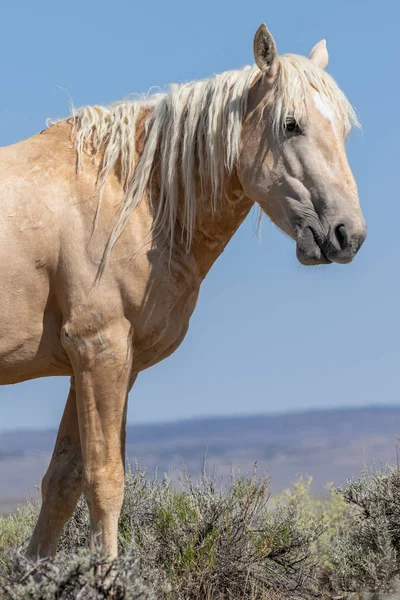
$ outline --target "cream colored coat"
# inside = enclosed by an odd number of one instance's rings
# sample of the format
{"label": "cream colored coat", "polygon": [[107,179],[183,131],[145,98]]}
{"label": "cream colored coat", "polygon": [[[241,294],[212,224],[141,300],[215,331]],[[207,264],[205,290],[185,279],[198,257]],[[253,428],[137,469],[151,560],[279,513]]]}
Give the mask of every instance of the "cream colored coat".
{"label": "cream colored coat", "polygon": [[[0,285],[2,292],[0,315],[0,384],[9,384],[40,377],[63,375],[71,376],[71,386],[51,463],[42,485],[43,505],[29,548],[30,556],[45,556],[54,553],[65,521],[72,513],[82,491],[89,505],[92,529],[91,545],[98,541],[107,557],[117,554],[117,525],[123,497],[125,424],[128,394],[138,373],[170,355],[184,339],[202,281],[256,201],[278,226],[296,240],[298,257],[304,264],[350,261],[365,238],[365,225],[359,208],[356,185],[347,162],[344,146],[345,130],[327,105],[309,104],[304,124],[294,123],[289,107],[280,133],[288,137],[283,145],[272,136],[273,121],[265,107],[276,100],[276,83],[282,70],[273,39],[263,25],[255,36],[255,58],[260,72],[250,88],[241,134],[240,153],[231,172],[225,174],[223,200],[216,207],[201,201],[197,207],[189,252],[181,239],[178,221],[171,253],[153,231],[156,207],[147,194],[142,198],[115,244],[99,278],[100,267],[124,191],[118,164],[107,179],[95,229],[93,225],[97,209],[96,185],[101,154],[83,151],[81,169],[76,169],[77,154],[71,120],[58,123],[28,139],[0,151]],[[145,107],[136,132],[138,158],[147,142],[143,120],[154,109]],[[327,56],[324,42],[314,48],[310,57],[315,69],[326,66]],[[177,211],[184,210],[180,197]],[[157,188],[157,175],[151,184]]]}

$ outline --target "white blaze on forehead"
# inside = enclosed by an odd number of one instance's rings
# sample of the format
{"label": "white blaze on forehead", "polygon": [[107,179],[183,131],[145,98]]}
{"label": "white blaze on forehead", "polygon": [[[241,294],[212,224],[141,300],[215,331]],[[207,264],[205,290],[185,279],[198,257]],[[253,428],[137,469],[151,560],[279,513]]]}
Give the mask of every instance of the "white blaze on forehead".
{"label": "white blaze on forehead", "polygon": [[312,96],[314,103],[316,107],[319,111],[331,124],[335,131],[335,122],[334,113],[331,107],[323,100],[318,92],[314,92]]}

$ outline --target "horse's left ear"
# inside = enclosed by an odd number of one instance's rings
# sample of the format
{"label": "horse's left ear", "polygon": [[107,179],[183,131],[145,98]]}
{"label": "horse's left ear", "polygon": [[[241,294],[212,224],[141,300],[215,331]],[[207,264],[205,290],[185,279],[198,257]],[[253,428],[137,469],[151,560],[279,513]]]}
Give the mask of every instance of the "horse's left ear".
{"label": "horse's left ear", "polygon": [[310,53],[309,58],[315,65],[325,70],[329,61],[329,56],[326,45],[326,41],[327,40],[323,39],[316,44],[312,49]]}
{"label": "horse's left ear", "polygon": [[255,62],[262,72],[266,72],[270,75],[274,74],[276,70],[277,60],[277,51],[275,42],[273,37],[264,23],[262,23],[255,34],[253,46]]}

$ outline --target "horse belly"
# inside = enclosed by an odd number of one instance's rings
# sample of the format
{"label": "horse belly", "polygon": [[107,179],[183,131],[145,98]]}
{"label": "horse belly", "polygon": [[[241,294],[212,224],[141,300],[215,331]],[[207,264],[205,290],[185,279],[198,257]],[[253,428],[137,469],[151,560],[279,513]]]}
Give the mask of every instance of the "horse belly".
{"label": "horse belly", "polygon": [[38,377],[57,375],[69,375],[71,370],[68,359],[62,347],[59,334],[61,324],[58,316],[50,311],[43,310],[39,303],[33,301],[29,302],[26,296],[19,299],[10,294],[8,303],[4,303],[0,311],[0,385],[15,383]]}
{"label": "horse belly", "polygon": [[51,294],[49,278],[44,262],[39,260],[33,243],[29,249],[18,241],[18,237],[10,235],[0,243],[0,289],[2,290],[0,306],[0,384],[6,384],[49,375],[68,374],[67,359],[60,340],[61,316]]}

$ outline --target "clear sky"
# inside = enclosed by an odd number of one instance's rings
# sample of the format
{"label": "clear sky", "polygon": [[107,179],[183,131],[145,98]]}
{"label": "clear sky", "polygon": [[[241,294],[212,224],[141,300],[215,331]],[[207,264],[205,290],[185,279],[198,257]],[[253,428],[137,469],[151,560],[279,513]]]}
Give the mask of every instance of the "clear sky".
{"label": "clear sky", "polygon": [[[277,41],[278,51],[306,54],[317,41],[326,37],[330,56],[329,70],[352,101],[363,126],[363,133],[352,133],[348,143],[349,159],[357,180],[364,214],[368,224],[368,239],[353,264],[308,269],[297,264],[294,245],[265,219],[261,245],[256,240],[254,215],[247,220],[205,280],[186,340],[172,357],[141,375],[130,397],[129,422],[167,420],[204,415],[269,412],[315,408],[399,402],[400,201],[398,179],[400,172],[400,80],[399,3],[395,0],[333,0],[287,0],[279,2],[223,0],[181,1],[70,0],[66,2],[17,0],[3,5],[0,23],[0,145],[7,145],[43,129],[47,117],[59,117],[68,114],[67,90],[76,105],[107,103],[150,88],[207,76],[253,62],[252,40],[259,23],[265,21]],[[69,381],[60,378],[41,380],[0,388],[0,428],[57,426],[64,404]]]}

